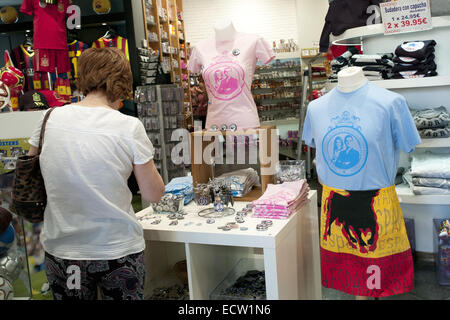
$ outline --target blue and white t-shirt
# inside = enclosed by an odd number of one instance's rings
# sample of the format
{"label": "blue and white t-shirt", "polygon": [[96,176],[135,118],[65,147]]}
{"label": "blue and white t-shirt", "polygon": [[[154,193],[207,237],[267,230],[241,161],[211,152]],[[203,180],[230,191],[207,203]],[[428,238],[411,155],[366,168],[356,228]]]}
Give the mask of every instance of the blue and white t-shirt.
{"label": "blue and white t-shirt", "polygon": [[420,137],[418,133],[404,97],[400,95],[367,82],[361,88],[349,93],[342,92],[335,88],[325,95],[309,104],[305,120],[302,138],[306,144],[316,149],[316,165],[318,175],[322,183],[330,187],[348,190],[373,190],[387,187],[394,184],[399,158],[400,150],[409,153],[413,151],[415,146],[421,143]]}

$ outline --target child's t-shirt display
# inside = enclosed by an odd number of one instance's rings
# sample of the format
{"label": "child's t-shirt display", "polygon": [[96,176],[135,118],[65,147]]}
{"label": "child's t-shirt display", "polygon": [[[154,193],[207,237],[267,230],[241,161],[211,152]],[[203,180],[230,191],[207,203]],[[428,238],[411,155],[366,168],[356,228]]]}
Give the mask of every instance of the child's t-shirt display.
{"label": "child's t-shirt display", "polygon": [[348,190],[374,190],[394,185],[400,150],[410,154],[421,141],[405,99],[401,95],[373,85],[368,81],[365,85],[353,92],[347,93],[342,92],[335,88],[327,94],[319,99],[313,101],[309,104],[305,120],[302,138],[306,144],[316,149],[317,173],[322,183],[330,187]]}
{"label": "child's t-shirt display", "polygon": [[194,73],[201,73],[205,82],[209,99],[206,127],[208,129],[215,125],[219,128],[224,125],[236,124],[238,129],[256,128],[260,126],[259,118],[256,105],[251,94],[251,85],[257,60],[265,64],[269,63],[275,56],[269,43],[257,35],[238,33],[233,40],[220,42],[213,38],[200,41],[193,50],[188,65],[189,70]]}

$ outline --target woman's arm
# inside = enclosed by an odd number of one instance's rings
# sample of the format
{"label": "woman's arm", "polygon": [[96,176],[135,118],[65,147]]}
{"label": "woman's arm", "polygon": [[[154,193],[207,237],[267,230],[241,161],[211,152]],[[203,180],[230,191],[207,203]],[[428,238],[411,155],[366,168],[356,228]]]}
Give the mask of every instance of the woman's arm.
{"label": "woman's arm", "polygon": [[143,199],[152,203],[156,203],[160,201],[165,191],[165,186],[163,181],[161,177],[154,164],[154,160],[150,160],[150,161],[144,164],[140,165],[135,165],[133,170]]}

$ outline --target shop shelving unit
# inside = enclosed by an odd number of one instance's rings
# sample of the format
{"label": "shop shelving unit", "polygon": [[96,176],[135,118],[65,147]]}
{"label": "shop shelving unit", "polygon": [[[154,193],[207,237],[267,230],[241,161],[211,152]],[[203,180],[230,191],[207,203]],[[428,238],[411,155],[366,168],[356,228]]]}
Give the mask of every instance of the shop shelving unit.
{"label": "shop shelving unit", "polygon": [[193,127],[193,122],[190,92],[189,75],[187,68],[188,58],[188,54],[186,46],[184,26],[182,0],[142,0],[143,14],[143,19],[146,26],[145,31],[145,37],[147,40],[147,48],[160,52],[160,61],[170,69],[171,78],[171,82],[178,85],[183,88],[185,92],[184,103],[185,127],[189,128]]}
{"label": "shop shelving unit", "polygon": [[293,52],[277,54],[276,58],[268,65],[258,65],[253,79],[252,90],[253,97],[258,107],[258,112],[262,123],[266,126],[266,121],[277,124],[277,120],[283,120],[287,118],[294,118],[298,117],[299,108],[295,107],[300,103],[301,97],[301,87],[302,83],[301,76],[301,61],[298,53]]}
{"label": "shop shelving unit", "polygon": [[[450,16],[432,17],[433,29],[419,32],[400,34],[385,36],[382,24],[373,25],[355,28],[348,30],[338,37],[330,36],[331,43],[339,45],[361,44],[365,54],[375,54],[383,52],[393,52],[397,46],[404,41],[434,39],[437,43],[435,55],[439,75],[435,77],[410,79],[372,81],[376,85],[397,92],[406,98],[409,106],[415,109],[443,106],[450,112],[450,65],[448,57],[450,46],[448,40],[450,33]],[[428,254],[433,252],[433,239],[432,230],[433,218],[450,218],[450,195],[414,195],[407,185],[398,185],[396,189],[405,217],[414,218],[417,238],[417,251]],[[422,144],[416,147],[415,152],[420,153],[427,151],[450,153],[450,137],[441,139],[422,139]],[[409,159],[407,155],[402,153],[400,160],[400,166],[409,167]]]}

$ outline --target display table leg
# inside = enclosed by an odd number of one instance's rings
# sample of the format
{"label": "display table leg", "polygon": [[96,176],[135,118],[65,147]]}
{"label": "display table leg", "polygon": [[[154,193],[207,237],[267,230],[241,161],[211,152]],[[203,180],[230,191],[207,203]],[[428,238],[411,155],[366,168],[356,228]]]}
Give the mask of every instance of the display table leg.
{"label": "display table leg", "polygon": [[295,229],[293,229],[284,239],[283,238],[277,248],[264,248],[264,259],[266,283],[266,296],[268,300],[293,300],[298,299],[298,268],[297,255],[298,247]]}
{"label": "display table leg", "polygon": [[320,239],[319,222],[317,200],[317,193],[316,193],[303,208],[298,216],[298,234],[299,251],[298,259],[299,271],[298,275],[299,283],[299,298],[303,300],[318,300],[322,299],[321,271],[320,260]]}

